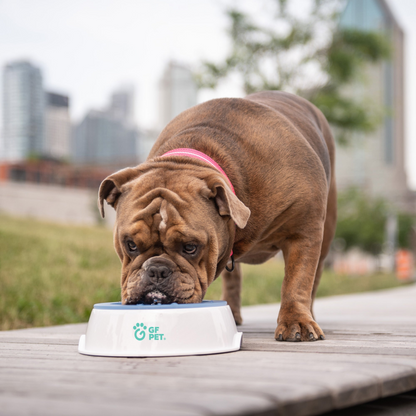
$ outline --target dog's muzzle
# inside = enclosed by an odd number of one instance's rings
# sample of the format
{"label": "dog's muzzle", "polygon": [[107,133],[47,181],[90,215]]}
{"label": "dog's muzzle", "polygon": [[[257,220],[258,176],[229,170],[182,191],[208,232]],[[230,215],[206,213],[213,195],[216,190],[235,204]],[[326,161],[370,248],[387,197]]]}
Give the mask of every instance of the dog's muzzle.
{"label": "dog's muzzle", "polygon": [[170,260],[163,258],[152,258],[143,264],[145,271],[143,278],[146,284],[145,292],[142,297],[142,302],[146,304],[159,303],[171,303],[171,298],[168,294],[171,290],[172,283],[171,281],[173,273],[177,266]]}

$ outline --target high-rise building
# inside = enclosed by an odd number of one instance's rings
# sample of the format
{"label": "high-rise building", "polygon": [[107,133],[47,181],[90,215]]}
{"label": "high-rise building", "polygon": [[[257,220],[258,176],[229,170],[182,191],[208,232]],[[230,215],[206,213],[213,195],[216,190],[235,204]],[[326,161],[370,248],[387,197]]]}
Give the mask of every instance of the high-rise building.
{"label": "high-rise building", "polygon": [[134,91],[133,87],[127,86],[121,88],[117,90],[111,95],[109,109],[108,111],[113,115],[113,117],[126,123],[131,125],[135,124],[134,117]]}
{"label": "high-rise building", "polygon": [[111,96],[110,105],[104,110],[91,110],[75,128],[73,134],[73,147],[72,158],[73,162],[80,164],[88,164],[114,166],[119,166],[136,165],[139,159],[138,144],[139,133],[133,121],[133,115],[134,101],[131,91],[118,91]]}
{"label": "high-rise building", "polygon": [[159,121],[161,129],[165,127],[171,120],[183,111],[197,104],[197,87],[192,75],[190,69],[185,66],[171,61],[167,66],[159,85]]}
{"label": "high-rise building", "polygon": [[375,132],[369,134],[357,133],[353,136],[349,146],[338,146],[336,170],[338,188],[342,190],[351,186],[359,187],[372,196],[381,196],[408,210],[413,198],[408,189],[404,156],[405,152],[404,145],[404,34],[392,13],[385,0],[349,0],[342,14],[340,22],[341,27],[380,32],[390,39],[392,47],[392,58],[377,65],[373,64],[367,68],[365,82],[357,83],[351,86],[349,92],[363,102],[369,101],[385,111],[382,124]]}
{"label": "high-rise building", "polygon": [[75,128],[73,137],[74,141],[74,150],[72,160],[76,163],[83,164],[106,165],[124,165],[137,164],[137,130],[128,127],[105,111],[91,110]]}
{"label": "high-rise building", "polygon": [[71,136],[71,124],[69,110],[69,100],[68,96],[50,92],[45,92],[45,129],[44,154],[53,158],[60,159],[66,159],[70,157],[71,153],[71,146],[70,142]]}
{"label": "high-rise building", "polygon": [[7,64],[4,68],[3,73],[3,147],[1,159],[11,161],[15,161],[25,159],[31,155],[38,155],[42,154],[44,143],[44,96],[42,74],[39,68],[26,61],[18,61]]}

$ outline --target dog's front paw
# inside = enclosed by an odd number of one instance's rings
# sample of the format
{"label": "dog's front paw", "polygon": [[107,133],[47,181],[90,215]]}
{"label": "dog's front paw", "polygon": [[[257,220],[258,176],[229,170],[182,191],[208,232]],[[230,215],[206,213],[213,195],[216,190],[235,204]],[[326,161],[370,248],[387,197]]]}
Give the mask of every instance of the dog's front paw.
{"label": "dog's front paw", "polygon": [[236,325],[242,325],[243,320],[242,318],[239,310],[237,311],[232,310],[233,315]]}
{"label": "dog's front paw", "polygon": [[311,315],[307,313],[285,313],[281,311],[279,315],[278,324],[275,334],[275,339],[278,341],[287,341],[291,342],[308,341],[324,340],[325,336],[322,330],[319,326],[313,319]]}

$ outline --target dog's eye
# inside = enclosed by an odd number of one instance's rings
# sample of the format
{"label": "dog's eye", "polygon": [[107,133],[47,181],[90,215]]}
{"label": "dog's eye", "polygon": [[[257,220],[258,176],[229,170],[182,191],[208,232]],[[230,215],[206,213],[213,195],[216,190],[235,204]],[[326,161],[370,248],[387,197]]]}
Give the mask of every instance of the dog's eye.
{"label": "dog's eye", "polygon": [[136,245],[133,241],[129,240],[126,244],[127,244],[128,250],[132,252],[136,252],[138,249]]}
{"label": "dog's eye", "polygon": [[183,247],[183,251],[187,254],[195,254],[197,250],[197,245],[193,244],[185,244]]}

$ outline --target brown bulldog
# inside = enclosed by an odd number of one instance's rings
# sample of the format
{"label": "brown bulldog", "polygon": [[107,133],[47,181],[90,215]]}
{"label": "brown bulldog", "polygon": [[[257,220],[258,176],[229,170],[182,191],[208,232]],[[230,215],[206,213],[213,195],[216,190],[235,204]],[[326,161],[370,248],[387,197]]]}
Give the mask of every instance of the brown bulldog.
{"label": "brown bulldog", "polygon": [[213,100],[187,110],[174,119],[159,136],[146,162],[136,167],[124,169],[106,178],[99,188],[99,203],[104,217],[103,199],[117,210],[117,218],[114,233],[115,248],[122,263],[121,283],[123,304],[163,302],[193,303],[202,301],[209,285],[223,272],[223,298],[229,303],[237,323],[241,323],[240,307],[241,274],[240,263],[261,264],[282,250],[285,262],[285,275],[281,291],[282,298],[275,338],[281,341],[306,341],[324,339],[323,331],[313,319],[312,305],[336,224],[336,191],[334,173],[334,143],[327,121],[318,109],[302,98],[284,92],[263,92],[250,95],[243,99],[230,98]]}

